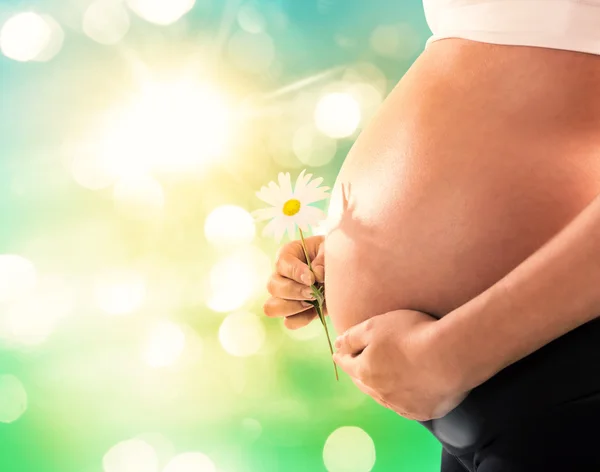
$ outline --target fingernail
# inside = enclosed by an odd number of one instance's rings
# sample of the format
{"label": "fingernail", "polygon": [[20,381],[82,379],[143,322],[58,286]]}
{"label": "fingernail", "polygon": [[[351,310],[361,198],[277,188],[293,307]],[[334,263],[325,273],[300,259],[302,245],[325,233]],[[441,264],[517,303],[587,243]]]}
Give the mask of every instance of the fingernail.
{"label": "fingernail", "polygon": [[306,273],[305,273],[301,275],[301,280],[307,285],[311,285],[311,280],[310,276]]}
{"label": "fingernail", "polygon": [[303,296],[307,299],[314,299],[314,297],[313,293],[311,289],[307,289],[302,292]]}
{"label": "fingernail", "polygon": [[334,347],[337,349],[339,349],[341,346],[341,337],[340,337],[336,338],[336,339],[334,343]]}
{"label": "fingernail", "polygon": [[313,307],[315,306],[311,303],[304,301],[301,302],[302,306],[309,308],[307,307]]}

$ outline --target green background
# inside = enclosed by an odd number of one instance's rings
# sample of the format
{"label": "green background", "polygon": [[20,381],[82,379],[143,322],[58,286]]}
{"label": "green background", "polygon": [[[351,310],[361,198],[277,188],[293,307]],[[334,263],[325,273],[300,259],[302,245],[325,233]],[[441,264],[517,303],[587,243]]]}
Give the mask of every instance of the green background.
{"label": "green background", "polygon": [[[74,296],[74,308],[43,343],[24,347],[4,339],[0,356],[0,373],[16,375],[28,394],[27,410],[16,422],[0,424],[0,472],[101,472],[103,455],[116,443],[142,435],[158,449],[162,466],[176,452],[202,451],[224,472],[324,471],[323,448],[328,436],[340,426],[359,426],[372,438],[377,453],[373,471],[439,471],[441,447],[423,426],[394,414],[358,392],[346,376],[335,383],[323,335],[303,342],[288,335],[279,320],[262,318],[268,337],[259,352],[249,357],[230,357],[218,343],[218,329],[225,315],[207,308],[204,287],[212,265],[228,252],[213,248],[204,235],[204,219],[217,205],[236,204],[250,211],[262,207],[254,193],[282,170],[295,176],[306,166],[289,153],[274,156],[265,143],[312,116],[291,111],[290,105],[320,92],[347,69],[366,62],[385,75],[384,95],[390,91],[423,48],[429,33],[419,0],[263,0],[251,2],[198,1],[190,13],[170,26],[151,24],[130,12],[131,27],[118,45],[100,45],[82,33],[77,20],[90,2],[62,0],[0,1],[0,22],[23,10],[51,14],[62,26],[66,36],[61,51],[49,62],[19,62],[0,55],[0,254],[18,254],[32,261],[38,272],[58,275]],[[159,221],[132,217],[114,208],[110,189],[90,190],[78,185],[70,175],[65,146],[81,137],[102,111],[124,101],[137,85],[134,64],[143,63],[149,73],[170,77],[191,68],[240,102],[254,96],[254,115],[246,117],[232,154],[198,175],[158,175],[167,203]],[[149,323],[162,319],[174,321],[201,340],[202,352],[183,366],[152,370],[139,362],[139,346]],[[147,300],[133,314],[104,316],[93,303],[93,277],[113,267],[133,267],[147,275]],[[232,59],[227,44],[240,28],[235,12],[247,2],[265,18],[265,29],[275,45],[275,61],[263,70],[247,71]],[[337,142],[337,152],[328,164],[308,169],[331,186],[357,133]],[[373,33],[381,24],[402,31],[396,53],[383,55],[373,48]],[[260,99],[288,85],[333,69],[330,75],[268,100]],[[263,287],[242,307],[259,315],[267,294]],[[273,260],[278,244],[261,236],[259,226],[255,243]],[[0,304],[0,316],[6,316],[10,306]]]}

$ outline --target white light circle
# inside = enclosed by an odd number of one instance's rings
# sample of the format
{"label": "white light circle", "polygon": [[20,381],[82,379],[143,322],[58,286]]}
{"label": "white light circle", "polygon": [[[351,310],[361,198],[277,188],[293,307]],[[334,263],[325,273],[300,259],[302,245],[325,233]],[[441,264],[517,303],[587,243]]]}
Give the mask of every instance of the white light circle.
{"label": "white light circle", "polygon": [[3,335],[7,337],[10,341],[25,345],[32,346],[41,344],[52,334],[57,320],[53,317],[51,313],[47,313],[43,300],[31,299],[33,300],[22,300],[11,305],[7,311],[4,321],[5,325]]}
{"label": "white light circle", "polygon": [[184,333],[178,325],[164,320],[154,327],[147,341],[144,353],[144,359],[149,366],[157,368],[169,366],[173,364],[179,359],[185,348],[186,342],[186,338]]}
{"label": "white light circle", "polygon": [[265,19],[258,10],[256,5],[252,2],[247,2],[238,9],[237,20],[240,27],[246,32],[255,34],[263,32],[265,29],[266,23]]}
{"label": "white light circle", "polygon": [[11,302],[16,300],[26,295],[35,288],[37,281],[37,272],[34,265],[27,259],[18,255],[0,254],[0,303]]}
{"label": "white light circle", "polygon": [[308,166],[315,167],[323,166],[329,163],[334,157],[337,151],[337,141],[334,139],[319,133],[317,129],[311,125],[300,127],[295,133],[292,144],[294,152],[300,161]]}
{"label": "white light circle", "polygon": [[11,423],[20,418],[27,408],[27,394],[23,385],[17,377],[10,375],[0,375],[0,422],[5,423]]}
{"label": "white light circle", "polygon": [[165,203],[165,197],[163,189],[160,183],[151,176],[133,176],[121,179],[117,182],[113,190],[114,201],[117,208],[125,214],[144,219],[151,219],[156,217],[163,210]]}
{"label": "white light circle", "polygon": [[375,28],[370,37],[370,43],[373,50],[379,55],[393,58],[406,59],[417,53],[421,47],[419,35],[409,24],[403,23],[396,24],[380,25]]}
{"label": "white light circle", "polygon": [[262,251],[256,247],[250,246],[241,249],[226,257],[215,264],[209,273],[210,295],[207,304],[212,310],[223,313],[238,310],[258,292],[265,289],[271,270],[271,259]]}
{"label": "white light circle", "polygon": [[49,44],[52,38],[52,28],[42,16],[32,12],[23,12],[11,17],[5,22],[0,31],[0,49],[5,56],[14,60],[24,62],[30,61],[36,59],[46,48]]}
{"label": "white light circle", "polygon": [[195,0],[126,0],[129,7],[142,18],[149,22],[161,25],[166,25],[171,24],[177,21],[191,10],[195,4]]}
{"label": "white light circle", "polygon": [[151,172],[190,172],[197,171],[208,162],[225,154],[231,142],[230,135],[232,128],[230,111],[224,97],[212,87],[206,84],[184,81],[163,83],[157,82],[149,82],[144,85],[139,94],[126,106],[107,116],[105,130],[96,151],[109,174],[120,178],[145,175]]}
{"label": "white light circle", "polygon": [[359,104],[355,98],[348,94],[344,93],[329,93],[322,97],[317,104],[314,114],[315,122],[318,129],[324,134],[332,138],[342,138],[351,136],[356,130],[361,120],[361,113]]}
{"label": "white light circle", "polygon": [[345,71],[342,77],[342,81],[348,83],[367,83],[376,88],[377,91],[382,95],[386,93],[388,85],[386,76],[384,72],[372,63],[366,62],[362,62],[353,65]]}
{"label": "white light circle", "polygon": [[323,458],[326,469],[330,472],[370,472],[374,466],[376,459],[375,445],[372,439],[365,431],[358,427],[350,426],[345,426],[339,428],[332,433],[326,441],[323,452]]}
{"label": "white light circle", "polygon": [[224,247],[253,242],[256,231],[254,220],[248,211],[240,207],[233,205],[224,205],[214,209],[206,218],[204,226],[204,232],[208,241],[214,245]]}
{"label": "white light circle", "polygon": [[213,461],[207,455],[197,452],[190,452],[181,454],[173,458],[164,468],[163,472],[217,472],[217,469]]}
{"label": "white light circle", "polygon": [[35,289],[28,295],[9,305],[3,320],[2,331],[1,335],[10,342],[30,346],[41,344],[51,335],[59,321],[72,313],[75,306],[75,296],[73,291],[64,280],[55,276],[48,276],[40,279]]}
{"label": "white light circle", "polygon": [[142,440],[138,439],[131,439],[119,443],[111,448],[104,456],[103,461],[103,466],[104,472],[158,472],[159,468],[159,464],[156,452],[149,444]]}
{"label": "white light circle", "polygon": [[240,312],[228,315],[222,323],[219,329],[219,340],[224,350],[231,355],[238,357],[247,357],[256,354],[264,344],[266,337],[266,332],[263,324],[260,318],[252,313]]}
{"label": "white light circle", "polygon": [[275,45],[273,40],[268,34],[263,32],[254,34],[241,30],[233,35],[228,46],[228,52],[235,65],[244,70],[257,73],[266,71],[273,62],[275,58]]}
{"label": "white light circle", "polygon": [[92,190],[99,190],[111,186],[117,178],[111,171],[110,167],[104,158],[91,149],[95,147],[90,143],[81,145],[75,150],[69,152],[73,155],[68,166],[73,179],[82,187]]}
{"label": "white light circle", "polygon": [[94,286],[94,298],[97,306],[105,313],[109,315],[122,315],[134,312],[139,309],[145,299],[146,289],[144,278],[136,272],[124,270],[123,271],[117,270],[100,275],[96,280]]}
{"label": "white light circle", "polygon": [[127,33],[130,27],[130,21],[128,11],[124,8],[121,0],[96,0],[89,5],[84,14],[82,27],[85,34],[92,39],[100,44],[111,45],[117,44]]}
{"label": "white light circle", "polygon": [[42,62],[47,62],[56,56],[62,48],[65,38],[65,34],[59,23],[52,17],[48,15],[41,16],[50,28],[50,38],[44,49],[32,60]]}

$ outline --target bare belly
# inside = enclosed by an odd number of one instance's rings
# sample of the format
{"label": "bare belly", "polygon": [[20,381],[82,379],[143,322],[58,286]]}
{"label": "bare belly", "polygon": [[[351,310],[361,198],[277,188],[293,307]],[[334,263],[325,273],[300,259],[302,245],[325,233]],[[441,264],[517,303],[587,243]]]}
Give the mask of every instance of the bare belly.
{"label": "bare belly", "polygon": [[[560,230],[600,192],[600,57],[577,53],[536,48],[498,46],[455,39],[435,42],[414,64],[355,143],[340,172],[332,193],[329,216],[332,227],[326,238],[326,295],[329,313],[338,333],[372,316],[399,309],[416,309],[440,318],[495,283]],[[348,201],[343,202],[342,185]]]}

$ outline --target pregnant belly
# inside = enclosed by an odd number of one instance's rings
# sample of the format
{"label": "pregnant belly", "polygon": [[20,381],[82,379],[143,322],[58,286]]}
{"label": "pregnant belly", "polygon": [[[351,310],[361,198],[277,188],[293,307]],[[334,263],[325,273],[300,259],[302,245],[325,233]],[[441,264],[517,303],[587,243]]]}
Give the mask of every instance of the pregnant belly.
{"label": "pregnant belly", "polygon": [[[338,334],[369,317],[399,309],[416,309],[440,318],[495,283],[561,229],[600,192],[599,138],[593,137],[600,113],[600,105],[579,102],[569,78],[569,62],[588,55],[549,50],[488,45],[460,40],[448,40],[434,43],[411,68],[358,139],[342,167],[333,190],[329,213],[330,228],[325,245],[326,277],[325,283],[328,310]],[[528,90],[528,73],[537,81],[537,88]],[[576,67],[599,68],[598,58],[589,55],[593,64]],[[511,67],[520,72],[519,80],[511,81]],[[541,68],[548,68],[548,82]],[[498,61],[484,60],[494,54]]]}

